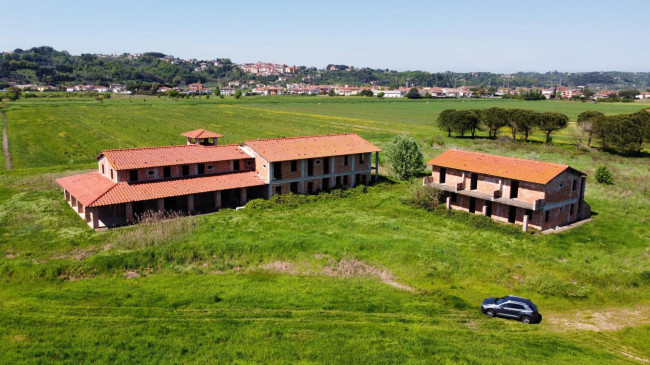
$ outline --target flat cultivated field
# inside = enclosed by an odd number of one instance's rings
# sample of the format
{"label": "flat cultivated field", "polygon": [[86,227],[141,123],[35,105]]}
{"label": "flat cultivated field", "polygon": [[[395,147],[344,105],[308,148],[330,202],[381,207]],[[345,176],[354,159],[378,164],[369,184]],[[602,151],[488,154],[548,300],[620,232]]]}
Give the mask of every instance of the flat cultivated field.
{"label": "flat cultivated field", "polygon": [[[4,108],[14,169],[0,171],[0,362],[239,363],[444,363],[647,363],[650,359],[650,182],[650,159],[575,149],[577,133],[573,124],[554,135],[554,145],[544,145],[537,133],[529,143],[500,140],[448,138],[434,123],[438,113],[445,109],[501,107],[564,112],[574,121],[580,112],[594,109],[609,114],[637,111],[644,105],[539,101],[421,101],[315,97],[174,100],[136,97],[103,101],[71,99],[23,100]],[[258,209],[253,207],[93,233],[66,204],[53,179],[94,168],[96,154],[108,148],[182,144],[181,132],[202,128],[225,134],[224,143],[239,143],[247,139],[315,134],[354,132],[383,147],[395,134],[407,134],[418,140],[427,160],[451,147],[568,164],[588,174],[586,199],[596,214],[590,222],[560,234],[521,233],[517,228],[468,215],[418,209],[406,203],[415,183],[397,183],[388,179],[367,189],[357,188],[312,198],[290,198]],[[482,316],[479,309],[482,298],[510,294],[530,297],[545,317],[539,326]],[[607,165],[614,175],[614,186],[598,185],[592,176],[598,165]]]}

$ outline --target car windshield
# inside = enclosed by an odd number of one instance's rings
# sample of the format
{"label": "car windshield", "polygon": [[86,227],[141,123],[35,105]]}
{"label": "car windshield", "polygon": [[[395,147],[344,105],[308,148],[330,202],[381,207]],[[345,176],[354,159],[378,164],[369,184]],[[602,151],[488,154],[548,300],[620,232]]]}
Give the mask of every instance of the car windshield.
{"label": "car windshield", "polygon": [[497,304],[501,304],[505,302],[506,301],[505,297],[503,298],[497,298],[496,303]]}

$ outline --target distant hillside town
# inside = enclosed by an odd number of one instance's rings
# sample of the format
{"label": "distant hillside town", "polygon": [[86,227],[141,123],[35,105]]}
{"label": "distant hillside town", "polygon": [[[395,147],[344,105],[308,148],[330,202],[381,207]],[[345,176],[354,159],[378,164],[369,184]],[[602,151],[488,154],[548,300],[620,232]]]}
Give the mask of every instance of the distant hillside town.
{"label": "distant hillside town", "polygon": [[449,71],[433,73],[422,71],[400,71],[334,64],[329,64],[321,68],[264,62],[248,63],[234,63],[228,58],[217,58],[210,60],[184,59],[158,52],[72,55],[65,51],[58,51],[44,45],[25,50],[4,51],[0,57],[0,91],[15,87],[25,92],[80,92],[182,96],[195,94],[242,95],[311,95],[324,94],[344,96],[377,96],[387,98],[453,98],[486,97],[520,98],[530,100],[552,99],[629,100],[650,98],[650,73],[632,72],[594,72],[572,73],[554,71],[545,73],[523,72],[504,74],[481,72],[458,73]]}

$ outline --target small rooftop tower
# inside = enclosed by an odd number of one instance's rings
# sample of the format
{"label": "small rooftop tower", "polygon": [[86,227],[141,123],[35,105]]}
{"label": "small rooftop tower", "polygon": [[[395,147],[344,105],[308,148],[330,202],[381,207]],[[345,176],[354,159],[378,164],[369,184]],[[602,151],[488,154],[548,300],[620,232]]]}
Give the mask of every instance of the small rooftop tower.
{"label": "small rooftop tower", "polygon": [[218,145],[218,138],[222,138],[223,135],[201,129],[194,130],[180,134],[187,138],[187,145],[193,145],[191,144],[208,146],[213,145]]}

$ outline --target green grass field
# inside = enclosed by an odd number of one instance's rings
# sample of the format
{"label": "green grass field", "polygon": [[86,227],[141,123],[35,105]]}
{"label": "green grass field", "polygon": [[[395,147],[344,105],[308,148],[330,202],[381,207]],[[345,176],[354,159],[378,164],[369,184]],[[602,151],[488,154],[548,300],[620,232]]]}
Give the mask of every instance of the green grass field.
{"label": "green grass field", "polygon": [[[650,160],[575,149],[573,126],[557,134],[554,145],[449,138],[434,125],[437,113],[447,108],[515,107],[562,111],[574,120],[580,112],[594,107],[608,114],[639,110],[640,104],[591,104],[564,102],[478,101],[418,101],[366,100],[354,98],[299,97],[293,98],[210,99],[172,101],[157,98],[104,100],[23,100],[6,108],[14,170],[0,170],[0,351],[3,362],[237,363],[480,363],[513,360],[523,363],[643,363],[650,360],[650,220],[646,210],[650,207]],[[517,228],[443,211],[429,212],[407,205],[411,184],[385,182],[367,189],[302,204],[279,204],[267,209],[224,210],[220,213],[93,233],[66,204],[53,179],[94,167],[94,157],[101,149],[183,143],[180,132],[201,127],[225,134],[225,143],[238,143],[246,139],[324,133],[356,132],[381,146],[400,132],[418,139],[427,159],[451,147],[566,163],[589,174],[585,198],[597,214],[590,223],[556,235],[523,234]],[[539,326],[486,317],[477,310],[483,297],[512,294],[530,297],[539,307],[545,319]],[[616,179],[613,186],[597,185],[592,176],[596,166],[607,165]]]}

